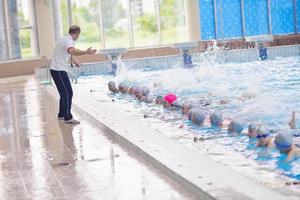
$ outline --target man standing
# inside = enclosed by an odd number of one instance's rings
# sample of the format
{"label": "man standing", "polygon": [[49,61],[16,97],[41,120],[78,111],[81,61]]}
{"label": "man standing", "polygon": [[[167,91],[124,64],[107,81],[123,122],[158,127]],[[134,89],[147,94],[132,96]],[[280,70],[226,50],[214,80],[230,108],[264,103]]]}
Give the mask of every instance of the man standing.
{"label": "man standing", "polygon": [[96,50],[91,48],[91,47],[85,51],[79,50],[74,47],[74,43],[79,37],[81,31],[80,26],[74,25],[69,28],[69,34],[59,39],[54,48],[52,63],[50,67],[50,72],[52,77],[54,81],[60,96],[59,104],[59,108],[58,119],[63,120],[67,123],[72,124],[79,124],[80,122],[74,119],[71,113],[71,109],[73,93],[70,81],[67,73],[70,57],[71,59],[71,63],[73,62],[77,68],[81,65],[77,60],[72,57],[74,56],[78,56],[86,54],[91,55],[96,53]]}

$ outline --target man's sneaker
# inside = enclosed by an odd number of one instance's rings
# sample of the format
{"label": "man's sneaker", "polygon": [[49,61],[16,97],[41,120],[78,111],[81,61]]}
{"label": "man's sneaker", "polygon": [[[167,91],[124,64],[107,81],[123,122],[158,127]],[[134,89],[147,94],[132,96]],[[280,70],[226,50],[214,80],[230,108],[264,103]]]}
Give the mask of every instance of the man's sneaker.
{"label": "man's sneaker", "polygon": [[64,117],[58,117],[58,120],[64,120]]}
{"label": "man's sneaker", "polygon": [[74,119],[69,119],[71,120],[66,120],[65,123],[70,124],[80,124],[80,122],[79,121]]}

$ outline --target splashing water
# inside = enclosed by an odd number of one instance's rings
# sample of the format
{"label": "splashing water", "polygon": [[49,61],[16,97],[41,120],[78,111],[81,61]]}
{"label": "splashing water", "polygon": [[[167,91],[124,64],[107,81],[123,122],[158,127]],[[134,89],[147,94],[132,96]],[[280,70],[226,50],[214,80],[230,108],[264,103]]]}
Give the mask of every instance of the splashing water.
{"label": "splashing water", "polygon": [[[210,104],[203,108],[206,112],[219,111],[227,118],[238,119],[246,124],[263,124],[265,128],[275,130],[288,128],[287,123],[292,111],[300,112],[300,64],[298,56],[297,57],[279,58],[262,62],[258,61],[245,63],[218,63],[210,61],[201,62],[195,67],[191,69],[185,69],[180,67],[158,70],[146,70],[140,69],[121,71],[116,78],[109,76],[100,76],[89,79],[80,78],[81,87],[101,91],[93,96],[101,100],[110,98],[102,92],[107,90],[106,85],[109,80],[114,80],[119,83],[125,80],[131,85],[139,85],[148,87],[153,95],[164,94],[168,92],[173,92],[182,100],[193,100],[197,102],[204,99],[209,100]],[[196,147],[201,152],[241,172],[251,176],[275,188],[284,180],[300,180],[299,176],[300,162],[293,162],[286,165],[282,163],[281,156],[276,150],[257,149],[254,142],[245,136],[236,136],[228,135],[226,131],[209,127],[195,127],[178,113],[167,111],[156,105],[147,105],[130,98],[117,94],[119,103],[112,105],[136,117],[148,115],[144,122],[154,129],[160,130],[171,137],[191,145],[191,140],[185,139],[195,135],[202,139],[201,148]],[[228,104],[220,104],[220,100],[226,100]],[[295,127],[300,126],[300,121],[298,120]],[[184,123],[184,128],[177,128]],[[261,176],[257,177],[258,169]],[[247,170],[245,170],[245,166],[250,166]],[[293,191],[299,196],[299,192]]]}

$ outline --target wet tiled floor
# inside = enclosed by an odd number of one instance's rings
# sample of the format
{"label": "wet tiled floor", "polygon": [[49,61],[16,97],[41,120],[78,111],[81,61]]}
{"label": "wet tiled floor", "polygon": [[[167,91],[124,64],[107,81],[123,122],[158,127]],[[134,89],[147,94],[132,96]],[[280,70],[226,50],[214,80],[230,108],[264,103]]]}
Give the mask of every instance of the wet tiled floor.
{"label": "wet tiled floor", "polygon": [[153,168],[137,158],[132,153],[128,152],[113,141],[109,139],[103,131],[85,119],[75,115],[81,121],[80,125],[72,126],[56,119],[57,103],[51,96],[45,96],[44,88],[39,86],[31,76],[6,79],[0,79],[0,199],[73,199],[96,199],[132,200],[145,199],[153,200],[178,199],[196,199],[192,195]]}

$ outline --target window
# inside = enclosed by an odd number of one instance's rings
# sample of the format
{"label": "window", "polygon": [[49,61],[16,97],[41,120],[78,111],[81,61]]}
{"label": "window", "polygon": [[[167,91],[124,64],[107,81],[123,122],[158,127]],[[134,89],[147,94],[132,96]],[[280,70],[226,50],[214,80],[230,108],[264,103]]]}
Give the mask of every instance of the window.
{"label": "window", "polygon": [[105,48],[125,47],[129,47],[129,32],[128,1],[126,0],[113,0],[105,1],[107,0],[102,0],[101,10],[103,23],[104,36],[105,40]]}
{"label": "window", "polygon": [[145,46],[155,45],[159,44],[159,40],[157,8],[157,2],[159,1],[153,0],[132,0],[131,3],[131,9],[132,17],[134,42],[134,46],[138,47]]}
{"label": "window", "polygon": [[90,47],[96,48],[100,48],[101,43],[100,36],[100,27],[99,6],[99,1],[97,0],[84,0],[86,1],[78,0],[72,0],[72,14],[73,24],[79,25],[81,29],[81,33],[79,38],[77,42],[76,41],[76,46],[82,49],[86,49]]}
{"label": "window", "polygon": [[[17,3],[17,22],[13,21],[11,21],[11,26],[12,28],[15,32],[12,37],[13,41],[13,48],[15,48],[19,50],[14,52],[14,56],[19,57],[18,53],[19,54],[21,54],[21,57],[24,58],[36,56],[38,54],[36,34],[34,27],[35,22],[34,21],[34,13],[35,13],[33,8],[32,1],[24,0],[18,0]],[[14,3],[12,3],[11,6],[12,9],[10,10],[14,15]],[[13,2],[17,0],[12,0],[14,1],[7,1],[9,2]]]}
{"label": "window", "polygon": [[174,43],[183,42],[187,40],[187,32],[185,24],[184,0],[160,0],[160,19],[161,23],[162,39],[163,44],[167,44]]}
{"label": "window", "polygon": [[[184,6],[184,0],[98,0],[88,0],[84,1],[78,0],[53,0],[60,1],[61,20],[63,25],[64,33],[66,33],[69,26],[69,20],[74,24],[79,25],[82,29],[81,35],[77,43],[79,48],[98,47],[102,48],[133,47],[141,47],[182,42],[186,40],[187,34],[185,23]],[[68,11],[71,6],[72,9]]]}
{"label": "window", "polygon": [[6,30],[5,23],[4,6],[4,2],[2,1],[0,1],[0,60],[4,60],[7,59],[8,55],[7,54],[7,49],[6,42],[7,44],[6,37]]}

